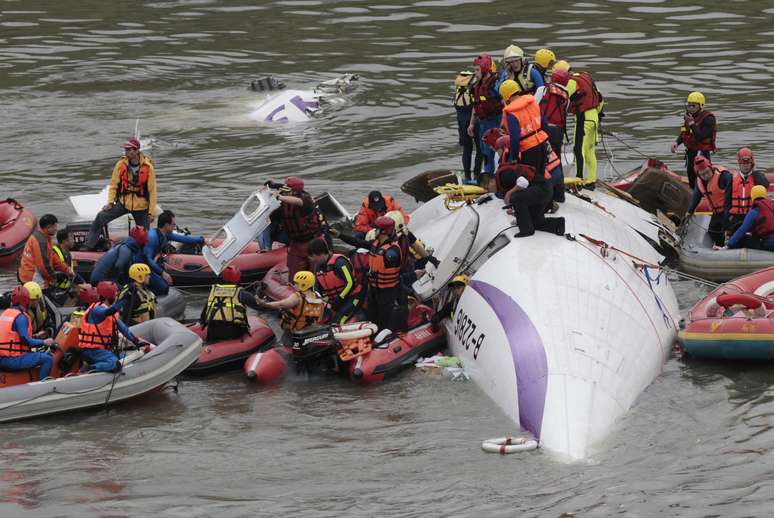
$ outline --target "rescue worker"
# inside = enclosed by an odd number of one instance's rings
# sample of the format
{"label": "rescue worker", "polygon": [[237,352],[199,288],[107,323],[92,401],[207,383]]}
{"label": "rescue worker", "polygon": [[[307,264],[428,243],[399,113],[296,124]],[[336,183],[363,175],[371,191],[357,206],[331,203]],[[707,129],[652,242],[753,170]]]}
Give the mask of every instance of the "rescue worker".
{"label": "rescue worker", "polygon": [[325,303],[320,296],[314,289],[316,279],[314,273],[303,270],[294,274],[293,282],[297,291],[284,299],[272,302],[264,299],[257,299],[258,305],[264,308],[281,311],[281,326],[285,331],[282,341],[287,344],[291,333],[315,325],[322,319]]}
{"label": "rescue worker", "polygon": [[111,281],[102,281],[96,286],[100,301],[90,305],[85,312],[81,320],[79,335],[79,345],[81,358],[88,363],[93,371],[104,372],[118,372],[121,368],[121,363],[113,350],[117,349],[119,332],[137,347],[141,346],[141,341],[134,335],[124,322],[119,319],[116,315],[126,303],[122,301],[116,302],[117,286]]}
{"label": "rescue worker", "polygon": [[546,48],[542,48],[536,51],[534,59],[534,69],[539,72],[545,85],[547,77],[551,77],[549,72],[556,62],[556,57],[554,52]]}
{"label": "rescue worker", "polygon": [[460,274],[453,277],[447,284],[450,292],[449,299],[431,318],[432,327],[433,331],[436,331],[440,322],[444,319],[448,318],[453,320],[458,302],[469,283],[469,277],[464,274]]}
{"label": "rescue worker", "polygon": [[30,297],[27,289],[22,286],[18,286],[11,292],[11,307],[5,310],[0,316],[0,368],[11,371],[21,371],[39,367],[39,380],[42,381],[48,377],[53,363],[52,355],[44,351],[33,352],[31,348],[50,348],[55,347],[54,339],[48,338],[41,340],[32,337],[32,323],[26,312],[30,302]]}
{"label": "rescue worker", "polygon": [[309,270],[309,264],[307,248],[310,241],[322,235],[323,231],[319,214],[314,200],[310,194],[304,190],[304,183],[299,177],[291,176],[286,179],[285,185],[289,194],[283,194],[281,189],[278,198],[281,203],[280,210],[282,225],[287,233],[289,240],[287,257],[288,275],[292,279],[296,272]]}
{"label": "rescue worker", "polygon": [[751,188],[752,207],[739,227],[728,240],[725,248],[743,248],[764,250],[774,252],[774,200],[767,197],[767,188],[761,185],[757,185]]}
{"label": "rescue worker", "polygon": [[374,227],[374,223],[377,218],[382,216],[391,211],[399,211],[403,216],[405,222],[409,222],[409,217],[405,210],[390,196],[383,196],[380,191],[374,190],[369,193],[368,197],[363,199],[361,206],[358,213],[355,218],[354,227],[356,237],[363,238]]}
{"label": "rescue worker", "polygon": [[439,260],[428,252],[421,241],[410,231],[406,225],[401,212],[397,211],[390,211],[385,216],[393,219],[395,226],[395,233],[400,247],[403,260],[401,271],[401,279],[403,286],[403,293],[407,294],[412,291],[411,285],[420,278],[424,273],[427,263],[431,263],[434,267],[438,268],[440,264]]}
{"label": "rescue worker", "polygon": [[114,280],[120,285],[126,285],[130,280],[128,274],[131,264],[148,262],[143,251],[148,239],[148,232],[144,227],[134,226],[129,231],[127,239],[123,242],[113,247],[97,260],[90,277],[91,284],[95,285],[103,280]]}
{"label": "rescue worker", "polygon": [[149,158],[141,153],[139,140],[131,137],[123,146],[125,156],[118,160],[113,169],[108,192],[108,202],[97,215],[91,226],[87,239],[84,245],[86,249],[94,249],[102,231],[109,222],[123,215],[131,212],[135,224],[150,229],[150,224],[153,218],[157,199],[155,170]]}
{"label": "rescue worker", "polygon": [[405,302],[401,287],[401,270],[404,260],[402,252],[396,236],[394,220],[383,215],[375,221],[377,236],[371,245],[369,253],[368,294],[369,298],[368,311],[370,320],[378,325],[380,329],[390,329],[394,331],[405,331],[407,324],[407,308],[401,306],[401,301]]}
{"label": "rescue worker", "polygon": [[[477,181],[481,171],[483,159],[479,145],[480,137],[477,130],[473,136],[468,135],[467,129],[471,121],[473,109],[473,73],[469,71],[460,71],[454,82],[455,86],[454,105],[456,109],[459,144],[462,148],[462,164],[466,181]],[[476,153],[473,161],[473,152],[474,148]]]}
{"label": "rescue worker", "polygon": [[676,153],[680,144],[685,144],[685,161],[690,188],[695,187],[697,174],[694,167],[695,159],[699,153],[709,159],[716,148],[716,141],[717,123],[715,115],[704,109],[706,100],[702,92],[694,91],[687,96],[686,111],[683,117],[684,123],[676,140],[671,147],[672,153]]}
{"label": "rescue worker", "polygon": [[491,128],[499,127],[501,120],[502,103],[496,87],[497,79],[492,58],[487,54],[481,54],[473,62],[475,82],[473,88],[473,112],[467,132],[470,137],[479,136],[479,147],[483,156],[483,174],[493,175],[495,170],[494,155],[494,150],[481,140],[484,133]]}
{"label": "rescue worker", "polygon": [[692,217],[702,198],[706,198],[712,212],[708,232],[715,246],[723,246],[725,239],[724,230],[727,226],[724,207],[726,189],[732,184],[732,172],[713,166],[709,159],[703,155],[696,155],[693,168],[697,172],[698,180],[694,188],[692,200],[688,208],[688,218]]}
{"label": "rescue worker", "polygon": [[332,253],[326,241],[318,238],[312,241],[309,246],[309,258],[316,274],[316,284],[318,291],[327,301],[329,316],[328,321],[338,325],[343,325],[353,317],[363,306],[365,291],[363,284],[358,284],[353,265],[347,257],[341,254]]}
{"label": "rescue worker", "polygon": [[569,96],[565,85],[569,80],[569,71],[561,69],[558,70],[554,69],[550,79],[546,84],[539,99],[536,97],[540,107],[541,113],[547,120],[547,130],[551,146],[557,156],[561,157],[563,140],[566,138],[566,122],[569,103]]}
{"label": "rescue worker", "polygon": [[144,260],[152,270],[149,287],[157,297],[168,294],[169,287],[173,282],[171,275],[164,270],[159,263],[159,259],[169,242],[206,246],[209,242],[202,236],[193,236],[175,233],[176,224],[175,215],[172,211],[165,210],[158,216],[157,228],[149,230],[147,241],[143,249],[144,255]]}
{"label": "rescue worker", "polygon": [[737,157],[739,171],[733,173],[731,186],[725,192],[724,208],[726,213],[727,233],[733,233],[741,224],[750,210],[752,204],[751,191],[754,186],[760,185],[768,190],[769,182],[765,171],[754,170],[755,165],[753,151],[745,147],[738,150]]}
{"label": "rescue worker", "polygon": [[60,272],[70,279],[75,279],[75,274],[54,252],[52,239],[56,235],[58,221],[55,215],[47,214],[40,218],[38,227],[28,239],[25,245],[17,275],[19,281],[23,283],[34,280],[46,288],[56,285],[57,272]]}
{"label": "rescue worker", "polygon": [[261,307],[254,295],[242,289],[239,285],[241,281],[241,271],[237,266],[229,265],[221,273],[221,282],[212,286],[206,303],[200,317],[200,323],[207,329],[207,342],[214,342],[240,338],[250,331],[246,308],[249,307],[257,311]]}
{"label": "rescue worker", "polygon": [[536,89],[544,85],[543,77],[540,71],[531,63],[526,60],[523,50],[519,47],[512,44],[505,49],[503,57],[503,69],[500,73],[496,86],[498,89],[505,80],[513,80],[518,84],[523,92],[534,94]]}
{"label": "rescue worker", "polygon": [[[56,233],[57,244],[52,244],[52,249],[59,259],[73,272],[75,272],[75,264],[71,254],[73,243],[71,234],[69,233],[67,229],[59,229]],[[71,278],[62,276],[53,286],[60,290],[69,290],[72,286]]]}
{"label": "rescue worker", "polygon": [[568,71],[568,75],[561,74],[552,78],[552,82],[566,87],[569,99],[568,112],[576,115],[574,142],[574,151],[576,167],[576,176],[591,182],[586,188],[594,189],[597,178],[597,163],[595,149],[599,137],[600,125],[604,103],[602,94],[598,90],[591,74],[586,72],[576,73],[570,73],[570,67],[568,62],[558,63],[554,67],[554,72],[564,69]]}
{"label": "rescue worker", "polygon": [[46,338],[54,335],[54,329],[55,325],[51,314],[47,309],[42,289],[39,284],[33,281],[30,281],[23,284],[29,295],[30,302],[27,308],[27,314],[32,325],[32,334],[34,338]]}
{"label": "rescue worker", "polygon": [[508,80],[500,86],[500,95],[509,102],[503,110],[503,125],[509,140],[508,163],[518,162],[525,171],[532,169],[526,174],[529,185],[526,189],[517,189],[515,184],[505,196],[505,205],[512,205],[516,215],[519,232],[515,237],[527,237],[533,235],[536,229],[564,235],[564,219],[546,220],[543,215],[551,200],[553,192],[551,182],[545,178],[546,160],[550,151],[547,144],[548,136],[545,130],[546,122],[533,96],[529,94],[519,95],[520,88],[517,82]]}
{"label": "rescue worker", "polygon": [[130,326],[141,323],[154,318],[156,311],[156,300],[155,296],[148,288],[151,272],[150,267],[144,263],[136,263],[131,265],[128,271],[128,275],[130,280],[119,293],[118,298],[119,302],[123,301],[124,305],[120,315],[121,320]]}

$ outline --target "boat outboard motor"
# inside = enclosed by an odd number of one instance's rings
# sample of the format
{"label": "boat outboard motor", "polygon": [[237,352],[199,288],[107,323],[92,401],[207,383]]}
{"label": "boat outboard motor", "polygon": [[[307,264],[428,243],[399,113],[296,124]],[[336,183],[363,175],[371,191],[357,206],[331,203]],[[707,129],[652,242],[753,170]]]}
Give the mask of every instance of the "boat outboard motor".
{"label": "boat outboard motor", "polygon": [[251,90],[261,92],[266,91],[283,90],[286,86],[283,82],[279,80],[272,76],[267,76],[251,81],[250,86]]}
{"label": "boat outboard motor", "polygon": [[338,372],[337,353],[338,346],[330,326],[314,326],[290,333],[292,356],[297,368],[297,372],[302,373],[318,374],[334,372]]}

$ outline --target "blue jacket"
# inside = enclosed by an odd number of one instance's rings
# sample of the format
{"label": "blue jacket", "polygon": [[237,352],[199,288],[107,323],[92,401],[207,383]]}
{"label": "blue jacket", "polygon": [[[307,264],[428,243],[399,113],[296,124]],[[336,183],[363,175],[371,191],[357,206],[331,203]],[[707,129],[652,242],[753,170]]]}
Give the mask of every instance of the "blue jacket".
{"label": "blue jacket", "polygon": [[172,232],[167,235],[158,230],[158,227],[150,230],[148,236],[148,240],[144,248],[144,253],[147,263],[153,272],[160,276],[164,272],[163,268],[156,262],[156,258],[164,248],[168,242],[179,242],[185,244],[204,244],[204,237],[200,236],[191,236],[179,234]]}
{"label": "blue jacket", "polygon": [[[729,239],[726,244],[728,248],[738,248],[744,238],[746,233],[752,232],[757,218],[759,214],[759,208],[752,208],[745,217],[742,224]],[[766,237],[766,243],[769,247],[774,248],[774,237]]]}
{"label": "blue jacket", "polygon": [[[89,313],[87,321],[93,324],[99,324],[108,316],[112,315],[120,311],[127,302],[126,298],[115,302],[112,306],[106,307],[102,305],[96,305]],[[117,318],[117,326],[119,331],[129,340],[134,343],[137,339],[123,321]]]}
{"label": "blue jacket", "polygon": [[12,328],[19,336],[24,344],[31,348],[42,347],[43,345],[43,340],[34,338],[28,334],[28,328],[29,322],[26,314],[23,312],[14,319]]}
{"label": "blue jacket", "polygon": [[95,265],[90,278],[90,282],[94,285],[102,280],[116,280],[121,286],[129,282],[128,271],[131,265],[135,263],[147,263],[144,253],[137,242],[130,236],[122,243],[112,248],[99,259]]}

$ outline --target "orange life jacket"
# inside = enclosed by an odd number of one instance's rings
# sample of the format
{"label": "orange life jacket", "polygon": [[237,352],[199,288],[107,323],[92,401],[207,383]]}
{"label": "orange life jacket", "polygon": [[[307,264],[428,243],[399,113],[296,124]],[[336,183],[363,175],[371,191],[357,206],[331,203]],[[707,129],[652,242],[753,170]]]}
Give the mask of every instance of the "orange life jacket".
{"label": "orange life jacket", "polygon": [[[717,120],[716,118],[712,128],[711,135],[701,140],[697,140],[694,136],[692,132],[688,131],[683,127],[682,130],[683,142],[687,150],[694,151],[716,151],[716,145]],[[708,111],[703,110],[694,117],[694,127],[698,127],[701,126],[705,118],[713,114]]]}
{"label": "orange life jacket", "polygon": [[767,198],[759,198],[753,203],[753,207],[757,209],[759,213],[755,221],[755,225],[753,228],[753,236],[760,238],[766,238],[774,236],[774,201]]}
{"label": "orange life jacket", "polygon": [[573,114],[585,112],[592,109],[598,108],[602,101],[602,96],[596,86],[591,74],[585,72],[572,74],[571,79],[576,80],[576,90],[570,98],[569,112]]}
{"label": "orange life jacket", "polygon": [[308,214],[304,214],[303,207],[284,203],[281,206],[282,223],[289,237],[292,241],[308,241],[317,237],[321,234],[321,227],[319,215],[314,201],[309,194],[305,192],[293,193],[292,195],[303,199],[305,203],[312,203],[314,209]]}
{"label": "orange life jacket", "polygon": [[149,198],[149,193],[147,187],[149,172],[149,164],[146,157],[143,156],[137,176],[133,175],[129,169],[128,164],[128,160],[123,160],[120,165],[120,179],[117,190],[117,197],[134,194],[140,197]]}
{"label": "orange life jacket", "polygon": [[301,299],[300,303],[288,310],[284,310],[281,315],[281,327],[286,330],[293,331],[297,331],[316,324],[321,320],[325,306],[324,302],[316,297],[314,292],[308,292],[313,295],[307,296],[307,293],[297,292]]}
{"label": "orange life jacket", "polygon": [[343,254],[332,254],[322,270],[317,272],[316,279],[322,295],[330,299],[338,297],[347,284],[335,271],[335,264],[340,258],[344,259],[352,277],[353,285],[352,289],[346,297],[351,297],[357,294],[360,290],[359,286],[356,281],[354,269],[350,261]]}
{"label": "orange life jacket", "polygon": [[545,91],[540,103],[541,112],[546,118],[548,123],[563,129],[566,127],[566,120],[568,108],[569,95],[566,89],[560,85],[549,83],[545,87]]}
{"label": "orange life jacket", "polygon": [[[369,253],[369,286],[379,289],[387,289],[397,287],[400,281],[400,275],[403,256],[399,244],[393,240],[389,240],[382,244],[374,241],[374,247]],[[386,266],[385,259],[386,252],[393,247],[397,250],[401,258],[398,266],[392,267]]]}
{"label": "orange life jacket", "polygon": [[112,348],[117,337],[117,317],[113,315],[106,316],[104,320],[98,324],[90,323],[88,319],[93,308],[102,304],[98,303],[92,303],[82,317],[79,335],[79,347],[89,349],[108,349]]}
{"label": "orange life jacket", "polygon": [[476,116],[480,119],[487,119],[499,115],[502,109],[502,103],[499,96],[491,97],[491,91],[497,79],[497,74],[491,73],[475,83],[474,87],[473,106]]}
{"label": "orange life jacket", "polygon": [[551,172],[558,167],[561,166],[561,161],[557,154],[552,149],[550,154],[549,159],[545,167],[545,178],[550,180],[551,176]]}
{"label": "orange life jacket", "polygon": [[[15,308],[8,308],[0,316],[0,357],[14,357],[22,355],[30,350],[28,346],[22,342],[19,334],[13,330],[13,324],[15,320],[23,312]],[[32,322],[28,315],[28,335],[32,335]]]}
{"label": "orange life jacket", "polygon": [[697,186],[701,194],[705,196],[714,214],[718,214],[724,212],[725,191],[719,187],[719,180],[722,172],[717,168],[713,166],[713,175],[710,180],[708,185],[705,186],[704,181],[700,178],[697,179]]}
{"label": "orange life jacket", "polygon": [[740,172],[734,171],[732,174],[732,182],[731,205],[729,210],[729,214],[736,215],[746,215],[749,211],[752,204],[752,200],[750,194],[751,189],[755,186],[754,174],[751,172],[745,179]]}
{"label": "orange life jacket", "polygon": [[517,97],[517,99],[509,103],[503,110],[503,118],[502,125],[506,135],[509,135],[507,120],[507,115],[512,115],[517,119],[520,129],[520,136],[519,151],[524,152],[537,146],[548,140],[548,136],[541,128],[542,117],[540,109],[532,95],[527,94]]}

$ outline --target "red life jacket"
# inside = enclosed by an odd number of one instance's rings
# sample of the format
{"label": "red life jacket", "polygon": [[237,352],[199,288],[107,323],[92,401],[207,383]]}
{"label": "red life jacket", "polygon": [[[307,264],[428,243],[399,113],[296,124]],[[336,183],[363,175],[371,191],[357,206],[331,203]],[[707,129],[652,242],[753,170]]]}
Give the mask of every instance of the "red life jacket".
{"label": "red life jacket", "polygon": [[303,199],[306,204],[308,202],[313,204],[313,210],[308,214],[303,214],[303,206],[299,206],[283,203],[281,207],[282,223],[291,241],[308,241],[321,235],[321,227],[319,215],[314,201],[309,194],[305,192],[291,194]]}
{"label": "red life jacket", "polygon": [[717,168],[713,166],[713,175],[709,181],[709,185],[705,186],[704,181],[698,178],[696,184],[699,190],[707,199],[711,209],[714,214],[718,214],[724,212],[725,191],[719,187],[719,180],[722,172]]}
{"label": "red life jacket", "polygon": [[739,171],[734,171],[732,174],[732,182],[731,205],[729,210],[729,214],[736,215],[745,215],[749,212],[752,202],[750,194],[751,189],[756,185],[752,171],[745,179]]}
{"label": "red life jacket", "polygon": [[569,96],[566,89],[560,85],[550,83],[545,86],[545,91],[540,103],[541,112],[546,118],[548,123],[563,129],[566,129],[566,120],[568,108],[568,104]]}
{"label": "red life jacket", "polygon": [[[716,151],[716,145],[717,119],[715,119],[710,136],[698,141],[690,131],[684,131],[682,134],[683,138],[683,142],[687,150],[694,151]],[[699,115],[694,117],[694,127],[700,127],[702,124],[705,118],[713,114],[710,112],[703,110],[697,114]]]}
{"label": "red life jacket", "polygon": [[546,180],[551,178],[551,174],[557,167],[561,166],[561,161],[557,154],[552,149],[547,163],[545,169],[545,176]]}
{"label": "red life jacket", "polygon": [[335,264],[340,258],[344,259],[349,270],[353,278],[353,287],[346,297],[353,297],[359,293],[361,285],[357,283],[353,267],[350,261],[343,254],[332,254],[322,270],[316,273],[316,277],[322,295],[328,299],[337,298],[348,283],[335,272]]}
{"label": "red life jacket", "polygon": [[758,215],[755,221],[753,229],[753,236],[760,238],[766,238],[774,236],[774,201],[767,198],[757,198],[753,204],[754,208],[758,209]]}
{"label": "red life jacket", "polygon": [[[389,240],[382,244],[375,241],[373,245],[374,249],[369,252],[369,274],[368,276],[369,286],[379,289],[386,289],[398,286],[400,279],[400,275],[403,258],[399,244],[394,240]],[[397,249],[401,259],[398,266],[392,266],[388,267],[385,262],[385,253],[392,248]]]}
{"label": "red life jacket", "polygon": [[520,133],[519,151],[524,152],[537,146],[548,140],[548,136],[541,128],[542,117],[540,109],[532,95],[526,94],[509,103],[503,110],[503,120],[502,125],[506,135],[509,135],[507,120],[508,115],[515,117],[519,123]]}
{"label": "red life jacket", "polygon": [[[519,177],[524,176],[531,184],[534,178],[535,170],[532,166],[515,162],[506,162],[500,164],[498,168],[495,172],[495,178],[496,188],[498,193],[504,194],[512,187],[506,187],[502,181],[502,174],[513,171],[515,180]],[[546,178],[550,178],[550,174],[548,174]]]}
{"label": "red life jacket", "polygon": [[147,186],[149,171],[149,164],[146,157],[142,156],[140,167],[136,178],[130,171],[128,165],[128,160],[121,161],[120,179],[117,191],[117,196],[122,196],[130,194],[134,194],[141,197],[149,198]]}
{"label": "red life jacket", "polygon": [[572,74],[571,79],[576,81],[576,92],[570,97],[569,112],[573,114],[585,112],[598,107],[602,101],[602,96],[596,86],[591,74],[585,72]]}
{"label": "red life jacket", "polygon": [[369,263],[369,253],[362,253],[354,250],[350,257],[350,261],[353,267],[356,285],[362,289],[366,286]]}
{"label": "red life jacket", "polygon": [[[98,303],[93,303],[86,311],[81,320],[79,336],[79,347],[89,349],[108,349],[113,347],[117,337],[117,317],[114,315],[107,316],[103,321],[98,324],[89,323],[88,319],[93,308],[102,304]],[[103,303],[102,306],[106,307]]]}
{"label": "red life jacket", "polygon": [[474,84],[474,103],[473,107],[476,115],[479,119],[487,119],[499,115],[502,109],[502,103],[499,96],[490,97],[492,88],[497,79],[495,74],[491,73]]}
{"label": "red life jacket", "polygon": [[[5,310],[0,317],[0,357],[16,357],[30,351],[29,347],[22,342],[19,334],[13,330],[13,324],[15,320],[23,312],[18,309],[12,307]],[[28,328],[28,335],[32,336],[32,320],[27,316]]]}

